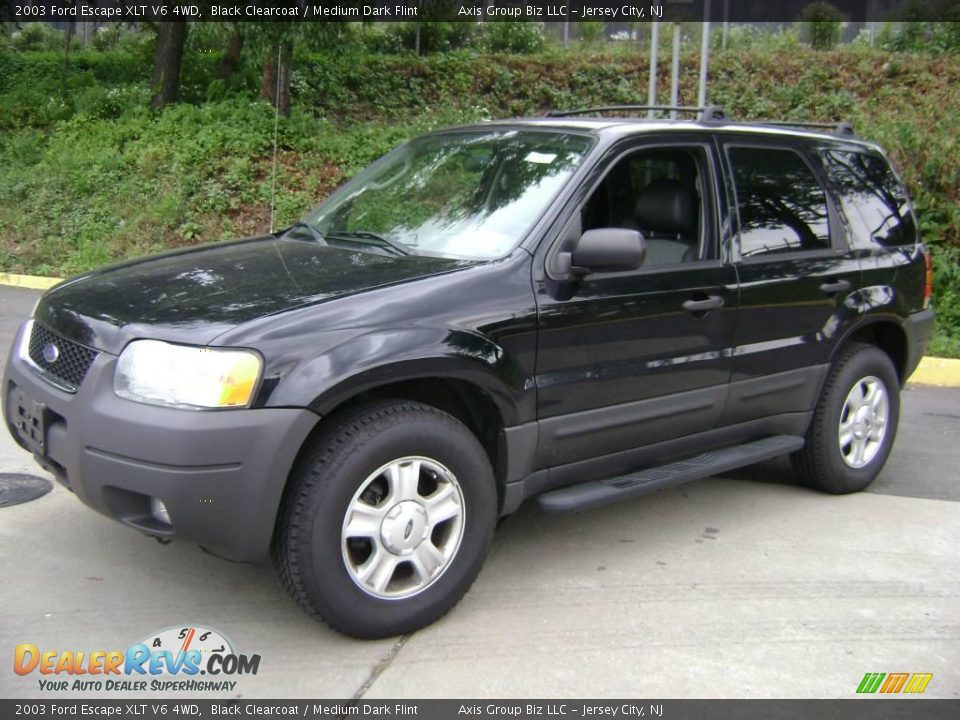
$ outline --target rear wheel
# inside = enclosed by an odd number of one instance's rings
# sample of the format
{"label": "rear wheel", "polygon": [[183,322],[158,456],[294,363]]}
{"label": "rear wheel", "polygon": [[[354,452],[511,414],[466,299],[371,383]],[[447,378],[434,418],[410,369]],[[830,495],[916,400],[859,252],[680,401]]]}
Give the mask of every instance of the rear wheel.
{"label": "rear wheel", "polygon": [[839,357],[830,371],[807,434],[805,447],[792,456],[794,467],[806,482],[825,491],[838,494],[861,491],[874,480],[886,462],[895,438],[899,414],[899,381],[891,360],[884,352],[871,345],[857,343],[849,346]]}
{"label": "rear wheel", "polygon": [[496,518],[496,490],[488,457],[473,434],[456,419],[430,406],[406,401],[388,401],[362,407],[346,416],[314,440],[297,465],[282,507],[274,544],[274,555],[282,583],[308,613],[319,616],[341,632],[360,637],[382,637],[410,632],[439,618],[455,605],[476,578],[489,547]]}

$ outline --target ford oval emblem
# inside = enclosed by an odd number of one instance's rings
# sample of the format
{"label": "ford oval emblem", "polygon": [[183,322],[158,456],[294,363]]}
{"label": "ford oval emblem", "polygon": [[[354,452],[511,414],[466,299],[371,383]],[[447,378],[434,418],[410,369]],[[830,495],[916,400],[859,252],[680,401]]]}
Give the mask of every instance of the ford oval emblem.
{"label": "ford oval emblem", "polygon": [[57,345],[53,343],[49,343],[42,348],[42,356],[45,362],[52,364],[60,357],[60,351]]}

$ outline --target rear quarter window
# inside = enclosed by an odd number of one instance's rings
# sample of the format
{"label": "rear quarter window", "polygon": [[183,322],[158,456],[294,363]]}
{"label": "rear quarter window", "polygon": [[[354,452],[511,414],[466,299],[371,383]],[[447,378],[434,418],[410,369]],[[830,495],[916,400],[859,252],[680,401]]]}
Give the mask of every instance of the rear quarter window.
{"label": "rear quarter window", "polygon": [[916,224],[907,193],[894,173],[886,159],[880,155],[862,151],[830,149],[822,152],[829,178],[839,196],[852,233],[852,245],[861,248],[898,246],[917,242]]}

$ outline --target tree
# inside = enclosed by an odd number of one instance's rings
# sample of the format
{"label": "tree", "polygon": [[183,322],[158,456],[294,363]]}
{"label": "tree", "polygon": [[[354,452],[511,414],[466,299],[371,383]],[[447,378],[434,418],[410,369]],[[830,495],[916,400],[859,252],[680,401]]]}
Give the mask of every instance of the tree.
{"label": "tree", "polygon": [[295,46],[314,50],[323,49],[327,51],[346,41],[350,31],[349,23],[340,22],[307,23],[297,22],[264,22],[245,24],[244,31],[251,45],[263,52],[264,62],[261,77],[261,96],[270,101],[284,116],[290,113],[290,79]]}
{"label": "tree", "polygon": [[241,58],[241,54],[245,39],[241,23],[230,23],[230,29],[225,42],[223,52],[216,65],[215,71],[217,76],[222,79],[227,79],[233,76],[240,64]]}
{"label": "tree", "polygon": [[290,112],[290,99],[289,95],[290,75],[290,66],[292,58],[293,44],[292,39],[278,39],[267,50],[261,77],[261,96],[268,100],[282,115],[287,116]]}
{"label": "tree", "polygon": [[279,22],[255,23],[256,34],[255,38],[264,58],[261,76],[261,96],[266,99],[284,116],[289,115],[290,109],[289,87],[290,81],[290,69],[293,57],[294,40],[297,33],[302,32],[297,23],[283,21]]}
{"label": "tree", "polygon": [[154,58],[152,85],[156,93],[153,97],[150,104],[151,109],[158,110],[177,100],[179,91],[181,65],[187,30],[187,24],[178,22],[158,22],[158,35]]}

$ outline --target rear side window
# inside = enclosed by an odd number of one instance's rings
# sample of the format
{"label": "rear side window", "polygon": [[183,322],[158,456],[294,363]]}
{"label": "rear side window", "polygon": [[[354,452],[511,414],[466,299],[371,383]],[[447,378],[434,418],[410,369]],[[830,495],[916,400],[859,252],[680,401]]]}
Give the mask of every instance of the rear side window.
{"label": "rear side window", "polygon": [[916,243],[916,228],[906,192],[883,157],[872,153],[842,150],[828,150],[823,153],[830,179],[840,196],[854,236],[854,243],[857,247],[866,248],[877,245],[884,247]]}
{"label": "rear side window", "polygon": [[822,250],[831,248],[827,201],[823,188],[806,163],[796,152],[787,149],[731,147],[727,151],[733,170],[740,223],[740,254],[743,259],[785,253]]}

